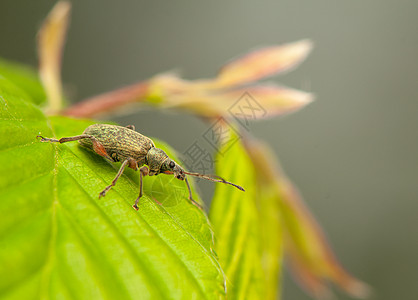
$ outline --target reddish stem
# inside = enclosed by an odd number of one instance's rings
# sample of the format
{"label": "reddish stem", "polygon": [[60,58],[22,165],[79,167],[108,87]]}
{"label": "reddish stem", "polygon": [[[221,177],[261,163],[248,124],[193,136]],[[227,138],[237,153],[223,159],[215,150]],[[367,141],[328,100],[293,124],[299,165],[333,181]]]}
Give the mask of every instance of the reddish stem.
{"label": "reddish stem", "polygon": [[109,92],[88,98],[80,102],[73,105],[62,112],[62,115],[84,118],[90,118],[101,114],[110,112],[122,107],[129,103],[138,102],[145,98],[148,88],[148,82],[141,82]]}

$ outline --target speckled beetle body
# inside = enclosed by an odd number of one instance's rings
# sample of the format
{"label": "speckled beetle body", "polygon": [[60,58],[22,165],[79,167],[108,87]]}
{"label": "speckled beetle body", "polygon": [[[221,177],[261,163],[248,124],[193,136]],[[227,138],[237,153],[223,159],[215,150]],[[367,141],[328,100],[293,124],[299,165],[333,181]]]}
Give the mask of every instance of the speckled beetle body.
{"label": "speckled beetle body", "polygon": [[40,137],[42,142],[54,142],[63,143],[78,140],[81,146],[88,148],[112,162],[121,162],[122,164],[116,176],[110,185],[105,188],[98,196],[103,198],[113,185],[114,186],[119,178],[123,173],[126,166],[140,171],[140,193],[133,206],[137,211],[139,199],[142,197],[142,185],[143,176],[149,175],[150,176],[162,173],[167,174],[173,174],[178,180],[185,180],[189,193],[189,198],[193,204],[201,208],[199,204],[193,200],[189,183],[185,174],[217,182],[229,184],[243,191],[242,187],[226,181],[218,176],[214,175],[206,175],[195,173],[187,172],[166,154],[163,150],[156,148],[153,141],[149,138],[135,131],[135,129],[132,125],[125,127],[115,125],[101,124],[95,124],[86,128],[82,135],[71,137],[65,137],[58,140],[56,139]]}
{"label": "speckled beetle body", "polygon": [[[98,142],[102,144],[108,154],[114,162],[122,162],[129,157],[131,157],[137,161],[139,166],[146,163],[146,156],[149,150],[155,146],[151,139],[133,130],[126,127],[104,124],[95,124],[86,128],[83,134],[94,136]],[[82,139],[78,142],[83,146],[93,150],[93,142],[89,139]]]}

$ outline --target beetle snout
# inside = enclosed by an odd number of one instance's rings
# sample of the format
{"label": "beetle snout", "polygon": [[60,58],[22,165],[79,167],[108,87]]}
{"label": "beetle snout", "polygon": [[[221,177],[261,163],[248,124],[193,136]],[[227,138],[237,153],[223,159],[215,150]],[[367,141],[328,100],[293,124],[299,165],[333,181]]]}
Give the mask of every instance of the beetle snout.
{"label": "beetle snout", "polygon": [[185,179],[185,175],[183,171],[181,169],[180,172],[175,175],[176,178],[180,180],[184,180]]}
{"label": "beetle snout", "polygon": [[174,175],[176,178],[180,180],[184,180],[185,178],[185,174],[182,168],[177,165],[174,169]]}

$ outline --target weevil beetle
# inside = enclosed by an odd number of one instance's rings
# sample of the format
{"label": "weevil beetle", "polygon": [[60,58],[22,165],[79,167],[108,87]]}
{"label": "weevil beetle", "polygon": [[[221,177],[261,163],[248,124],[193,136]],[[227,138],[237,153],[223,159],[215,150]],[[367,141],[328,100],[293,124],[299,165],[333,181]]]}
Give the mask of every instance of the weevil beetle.
{"label": "weevil beetle", "polygon": [[101,124],[95,124],[88,127],[81,135],[70,137],[64,137],[60,139],[46,138],[39,135],[41,142],[52,142],[63,143],[73,141],[79,141],[80,145],[92,150],[103,157],[112,162],[121,162],[122,164],[117,174],[111,183],[99,194],[99,198],[104,197],[109,190],[114,186],[119,178],[123,173],[126,166],[140,172],[140,189],[139,194],[133,206],[134,209],[138,210],[138,203],[143,194],[143,177],[148,175],[151,176],[161,174],[173,174],[177,179],[185,181],[188,189],[190,201],[199,208],[202,208],[192,197],[190,185],[185,174],[217,182],[228,184],[233,186],[244,192],[244,190],[241,186],[231,183],[216,175],[205,175],[186,171],[166,154],[163,150],[156,148],[153,141],[149,138],[135,131],[134,125],[130,125],[125,127],[115,125]]}

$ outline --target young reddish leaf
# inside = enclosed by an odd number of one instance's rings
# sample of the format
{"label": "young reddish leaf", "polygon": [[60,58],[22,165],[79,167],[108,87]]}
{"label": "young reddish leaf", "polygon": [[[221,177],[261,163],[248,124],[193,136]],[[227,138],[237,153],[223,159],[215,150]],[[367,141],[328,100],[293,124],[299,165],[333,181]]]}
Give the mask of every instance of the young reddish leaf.
{"label": "young reddish leaf", "polygon": [[[275,116],[293,112],[298,110],[304,107],[308,104],[313,101],[313,95],[309,93],[298,90],[272,85],[259,85],[236,89],[226,92],[226,96],[233,101],[229,107],[232,107],[230,111],[233,111],[234,102],[243,102],[243,104],[252,109],[264,110],[264,113],[259,113],[254,119],[270,118]],[[245,114],[238,114],[237,116],[245,117]]]}
{"label": "young reddish leaf", "polygon": [[250,95],[267,113],[256,117],[260,119],[266,117],[271,117],[285,113],[292,112],[311,102],[313,98],[311,94],[296,90],[279,87],[274,85],[264,86],[253,83],[250,87],[240,88],[236,86],[254,81],[281,71],[294,67],[306,57],[311,48],[311,43],[306,40],[287,45],[265,48],[254,52],[225,66],[217,78],[191,81],[182,79],[174,74],[160,74],[146,81],[93,97],[71,107],[62,113],[66,115],[80,117],[92,117],[105,113],[109,113],[134,103],[147,102],[165,108],[183,109],[203,117],[213,118],[229,115],[231,107],[245,94]]}
{"label": "young reddish leaf", "polygon": [[88,118],[105,114],[113,113],[130,105],[135,102],[139,102],[144,101],[148,88],[147,82],[142,82],[125,87],[109,92],[103,94],[97,95],[73,105],[62,112],[63,115],[77,117]]}
{"label": "young reddish leaf", "polygon": [[368,286],[358,280],[346,272],[335,257],[320,227],[303,203],[303,202],[296,190],[289,180],[283,175],[274,156],[267,146],[261,144],[253,141],[246,141],[246,148],[253,163],[256,167],[258,182],[266,186],[275,186],[276,190],[276,199],[280,204],[281,217],[283,224],[283,228],[285,235],[285,251],[291,259],[293,270],[300,281],[306,288],[309,292],[318,297],[325,297],[331,293],[326,285],[327,280],[333,281],[337,284],[349,294],[353,296],[362,298],[367,296],[369,292]]}
{"label": "young reddish leaf", "polygon": [[323,296],[329,293],[324,280],[329,280],[334,282],[352,296],[360,298],[365,298],[369,293],[369,287],[355,278],[346,271],[337,260],[320,227],[304,204],[299,194],[294,186],[287,179],[282,176],[280,183],[280,192],[282,196],[282,202],[283,220],[286,225],[287,241],[286,246],[286,250],[297,273],[297,276],[301,279],[301,283],[308,287],[316,296]]}
{"label": "young reddish leaf", "polygon": [[65,36],[68,25],[71,6],[70,2],[64,1],[59,1],[54,7],[45,20],[38,34],[38,45],[39,67],[40,76],[46,92],[49,105],[47,109],[50,113],[58,112],[61,108],[62,96],[62,87],[60,75],[61,67],[61,60],[63,48],[65,41]]}
{"label": "young reddish leaf", "polygon": [[205,84],[200,81],[188,81],[180,78],[173,74],[163,74],[150,79],[149,86],[148,102],[164,108],[169,108],[182,109],[203,117],[216,117],[224,115],[228,107],[228,100],[223,93],[203,88]]}
{"label": "young reddish leaf", "polygon": [[274,74],[288,70],[296,66],[306,58],[312,48],[312,43],[308,40],[302,40],[300,41],[280,46],[275,46],[263,48],[249,53],[225,65],[220,71],[217,78],[217,82],[219,86],[232,86],[246,84]]}
{"label": "young reddish leaf", "polygon": [[[212,81],[199,81],[195,82],[182,80],[178,77],[165,75],[167,76],[159,76],[150,81],[150,89],[149,100],[165,108],[179,108],[190,111],[200,116],[211,118],[233,114],[235,109],[239,109],[240,105],[261,111],[255,119],[268,118],[287,113],[293,112],[301,108],[310,103],[313,99],[312,94],[297,90],[271,85],[259,85],[229,90],[219,90],[211,88],[204,88],[212,85]],[[239,117],[245,117],[245,114],[235,114]]]}

